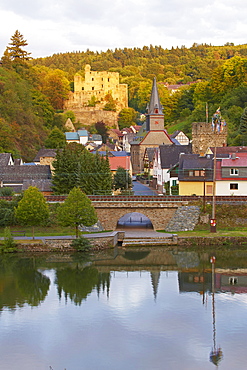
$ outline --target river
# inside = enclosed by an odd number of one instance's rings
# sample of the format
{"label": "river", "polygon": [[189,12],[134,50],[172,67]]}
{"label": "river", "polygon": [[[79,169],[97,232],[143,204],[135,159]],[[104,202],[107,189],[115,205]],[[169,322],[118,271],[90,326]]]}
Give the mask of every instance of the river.
{"label": "river", "polygon": [[[78,254],[2,255],[0,261],[0,347],[1,369],[8,370],[100,370],[175,370],[231,369],[246,370],[247,355],[246,351],[247,331],[247,251],[209,250],[191,251],[168,250],[161,248],[135,248],[109,250],[90,255]],[[216,258],[214,263],[212,256]]]}

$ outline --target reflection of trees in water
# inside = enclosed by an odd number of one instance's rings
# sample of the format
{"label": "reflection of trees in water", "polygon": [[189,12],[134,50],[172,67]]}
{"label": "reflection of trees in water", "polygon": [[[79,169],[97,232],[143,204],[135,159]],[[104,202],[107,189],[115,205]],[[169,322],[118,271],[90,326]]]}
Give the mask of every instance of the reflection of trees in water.
{"label": "reflection of trees in water", "polygon": [[86,299],[95,287],[99,295],[101,289],[102,287],[103,292],[106,288],[109,293],[110,279],[110,273],[99,273],[97,269],[93,267],[86,267],[82,269],[77,266],[75,269],[71,268],[65,268],[61,270],[56,270],[56,277],[55,282],[58,287],[58,292],[60,299],[62,296],[62,291],[64,292],[65,298],[69,297],[76,305],[81,305],[82,301]]}
{"label": "reflection of trees in water", "polygon": [[14,310],[17,307],[21,307],[26,303],[32,306],[37,306],[46,298],[50,283],[50,279],[37,270],[33,259],[7,258],[2,258],[0,264],[0,311],[4,306]]}

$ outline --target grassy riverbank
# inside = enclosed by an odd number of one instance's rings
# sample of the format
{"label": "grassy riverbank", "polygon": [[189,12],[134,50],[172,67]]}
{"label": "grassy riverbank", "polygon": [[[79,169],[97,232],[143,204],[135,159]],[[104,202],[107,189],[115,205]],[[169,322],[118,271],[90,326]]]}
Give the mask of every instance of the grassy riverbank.
{"label": "grassy riverbank", "polygon": [[237,227],[231,228],[225,227],[227,228],[221,228],[217,227],[216,230],[218,230],[214,233],[210,232],[210,229],[207,225],[207,228],[203,227],[199,225],[192,231],[183,231],[174,233],[179,236],[188,237],[217,237],[221,236],[238,237],[247,237],[247,227]]}

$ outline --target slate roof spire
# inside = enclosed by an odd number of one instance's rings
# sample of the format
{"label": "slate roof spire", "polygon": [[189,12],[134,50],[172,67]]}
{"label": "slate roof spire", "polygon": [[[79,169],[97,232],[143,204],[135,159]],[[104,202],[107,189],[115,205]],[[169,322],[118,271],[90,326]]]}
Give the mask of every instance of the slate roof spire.
{"label": "slate roof spire", "polygon": [[152,90],[149,104],[147,106],[147,114],[163,114],[163,106],[161,105],[157,87],[156,79],[154,76]]}

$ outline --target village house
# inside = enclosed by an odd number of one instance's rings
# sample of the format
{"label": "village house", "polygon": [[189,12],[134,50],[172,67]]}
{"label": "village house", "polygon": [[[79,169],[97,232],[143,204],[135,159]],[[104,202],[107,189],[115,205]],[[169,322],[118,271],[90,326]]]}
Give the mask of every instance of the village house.
{"label": "village house", "polygon": [[0,166],[4,166],[13,165],[15,164],[15,160],[13,158],[11,153],[0,153]]}
{"label": "village house", "polygon": [[176,164],[179,162],[179,158],[180,154],[187,154],[192,153],[191,145],[178,145],[172,144],[174,145],[161,145],[157,148],[154,149],[153,158],[153,175],[152,186],[157,189],[159,193],[165,193],[165,184],[168,183],[168,189],[178,184],[178,178],[171,179],[170,174],[171,174],[169,170]]}
{"label": "village house", "polygon": [[201,156],[197,154],[180,154],[179,160],[178,171],[179,191],[179,195],[196,195],[201,196],[206,195],[213,196],[213,159],[212,155]]}
{"label": "village house", "polygon": [[133,140],[139,130],[141,126],[140,126],[134,125],[136,126],[131,126],[127,128],[123,128],[121,131],[123,135],[123,140],[122,138],[123,145],[122,143],[123,148],[126,152],[130,153],[131,149],[131,144],[130,144]]}
{"label": "village house", "polygon": [[109,129],[108,132],[108,136],[109,140],[115,144],[119,147],[123,148],[123,133],[118,129]]}
{"label": "village house", "polygon": [[75,132],[65,132],[66,142],[69,143],[74,143],[74,142],[85,146],[89,143],[98,146],[102,144],[102,136],[98,134],[90,134],[87,130],[83,129],[81,129]]}
{"label": "village house", "polygon": [[243,195],[247,196],[247,152],[233,153],[230,152],[228,158],[223,158],[217,159],[216,164],[216,195],[233,195],[238,196]]}
{"label": "village house", "polygon": [[13,166],[15,165],[0,166],[0,181],[1,187],[7,187],[11,188],[14,192],[20,192],[24,190],[30,186],[36,186],[38,189],[47,193],[51,192],[51,170],[49,165],[27,165],[19,165]]}
{"label": "village house", "polygon": [[54,169],[52,165],[52,164],[55,159],[57,152],[57,150],[55,149],[49,149],[43,148],[41,149],[40,149],[33,160],[34,164],[39,165],[49,165],[52,171]]}
{"label": "village house", "polygon": [[189,145],[190,141],[190,140],[182,131],[178,130],[176,131],[172,134],[170,135],[171,141],[176,140],[175,144],[177,144],[177,143],[181,145]]}

